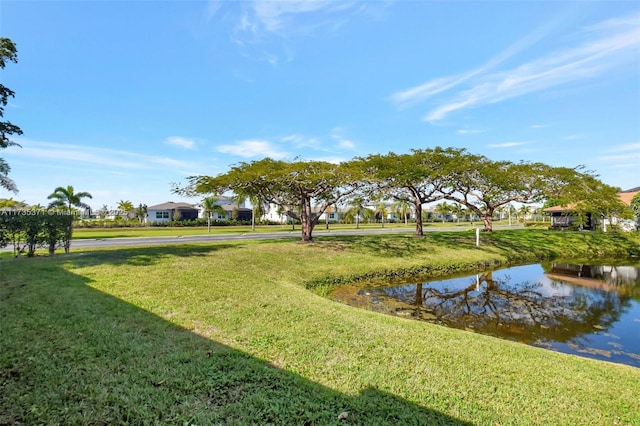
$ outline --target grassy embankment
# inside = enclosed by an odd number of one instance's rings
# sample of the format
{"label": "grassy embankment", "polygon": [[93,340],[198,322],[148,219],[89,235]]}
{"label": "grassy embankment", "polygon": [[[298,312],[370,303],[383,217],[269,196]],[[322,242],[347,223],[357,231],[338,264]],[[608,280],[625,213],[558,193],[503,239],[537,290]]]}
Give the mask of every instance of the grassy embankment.
{"label": "grassy embankment", "polygon": [[308,288],[372,276],[392,276],[421,271],[433,274],[476,267],[487,263],[532,260],[539,257],[640,254],[640,237],[593,233],[568,233],[522,230],[483,235],[481,249],[474,248],[475,236],[469,233],[437,233],[420,240],[406,235],[320,238],[313,245],[289,241],[251,241],[97,251],[49,258],[9,259],[0,262],[0,424],[449,424],[640,424],[640,369],[562,354],[471,333],[374,313],[338,304],[314,294]]}

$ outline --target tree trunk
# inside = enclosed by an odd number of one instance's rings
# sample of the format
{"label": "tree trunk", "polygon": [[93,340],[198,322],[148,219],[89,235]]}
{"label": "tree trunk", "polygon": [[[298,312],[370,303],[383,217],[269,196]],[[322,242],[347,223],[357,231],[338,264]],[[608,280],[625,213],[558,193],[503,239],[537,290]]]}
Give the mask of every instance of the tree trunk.
{"label": "tree trunk", "polygon": [[487,213],[481,216],[484,224],[484,231],[487,232],[492,232],[492,221],[491,214]]}
{"label": "tree trunk", "polygon": [[311,209],[311,202],[310,198],[303,198],[301,205],[301,212],[300,216],[302,232],[302,242],[312,242],[312,233],[314,225],[314,220]]}
{"label": "tree trunk", "polygon": [[415,205],[416,217],[416,228],[415,235],[419,237],[423,237],[424,236],[423,232],[422,213],[422,205],[420,202],[416,201],[414,205]]}
{"label": "tree trunk", "polygon": [[255,208],[256,207],[252,206],[252,216],[251,221],[252,231],[255,231]]}

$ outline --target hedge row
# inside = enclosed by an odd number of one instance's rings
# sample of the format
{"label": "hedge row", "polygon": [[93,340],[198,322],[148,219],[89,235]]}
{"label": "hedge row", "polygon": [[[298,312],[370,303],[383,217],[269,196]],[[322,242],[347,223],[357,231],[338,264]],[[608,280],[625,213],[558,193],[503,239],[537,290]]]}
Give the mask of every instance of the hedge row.
{"label": "hedge row", "polygon": [[15,257],[25,253],[30,257],[34,256],[36,248],[48,247],[49,252],[52,256],[57,248],[64,247],[65,253],[69,253],[70,242],[72,234],[72,228],[73,216],[62,211],[51,210],[49,211],[24,214],[8,211],[0,212],[0,248],[12,244]]}

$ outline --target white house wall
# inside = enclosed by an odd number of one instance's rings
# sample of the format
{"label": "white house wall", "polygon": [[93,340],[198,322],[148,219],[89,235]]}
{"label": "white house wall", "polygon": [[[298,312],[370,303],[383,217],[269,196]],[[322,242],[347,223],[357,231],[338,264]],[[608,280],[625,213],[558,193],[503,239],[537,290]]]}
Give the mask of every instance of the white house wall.
{"label": "white house wall", "polygon": [[[146,221],[150,223],[161,223],[170,222],[171,220],[171,214],[169,210],[148,210],[147,212],[147,216]],[[168,218],[157,218],[156,215],[157,212],[162,212],[163,215],[165,215],[164,211],[168,214]]]}

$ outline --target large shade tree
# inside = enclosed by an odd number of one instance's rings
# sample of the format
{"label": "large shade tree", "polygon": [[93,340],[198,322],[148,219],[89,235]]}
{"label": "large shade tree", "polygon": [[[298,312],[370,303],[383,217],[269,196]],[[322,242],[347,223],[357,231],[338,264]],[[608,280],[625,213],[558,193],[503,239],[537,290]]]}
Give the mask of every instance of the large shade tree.
{"label": "large shade tree", "polygon": [[[8,121],[0,120],[0,149],[4,149],[10,146],[20,146],[9,139],[13,135],[23,135],[22,129]],[[16,46],[9,38],[0,37],[0,69],[4,69],[7,62],[12,62],[17,63],[18,59]],[[17,189],[16,183],[7,176],[11,169],[9,165],[4,159],[0,157],[0,188],[4,188],[15,193]],[[9,98],[15,97],[15,92],[0,83],[0,119],[4,116],[4,108],[8,103]]]}
{"label": "large shade tree", "polygon": [[443,186],[445,198],[465,206],[473,213],[479,216],[484,225],[484,231],[491,232],[494,212],[499,208],[514,201],[522,203],[529,203],[539,201],[544,197],[546,186],[546,180],[552,171],[552,167],[539,163],[529,163],[525,162],[515,163],[507,161],[493,161],[485,157],[461,151],[454,161],[449,163],[450,167],[445,177],[448,182]]}
{"label": "large shade tree", "polygon": [[289,162],[267,158],[261,160],[248,163],[244,162],[234,166],[227,172],[216,176],[193,176],[188,178],[188,184],[185,188],[175,187],[174,192],[184,195],[211,194],[218,194],[230,191],[250,195],[283,208],[285,214],[294,220],[300,221],[302,230],[302,242],[312,242],[312,232],[320,217],[326,210],[328,206],[335,204],[355,191],[361,180],[361,171],[348,162],[337,164],[321,161],[295,161]]}
{"label": "large shade tree", "polygon": [[407,154],[396,154],[391,152],[385,155],[376,154],[358,160],[359,166],[366,171],[369,177],[370,191],[374,193],[381,193],[397,202],[407,202],[412,204],[416,217],[416,236],[423,236],[422,208],[424,204],[441,200],[444,196],[442,192],[443,184],[447,182],[445,178],[458,157],[463,154],[464,150],[436,147],[435,149],[415,150]]}

